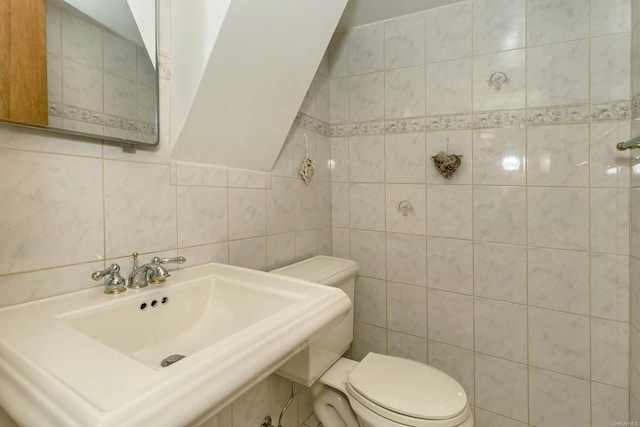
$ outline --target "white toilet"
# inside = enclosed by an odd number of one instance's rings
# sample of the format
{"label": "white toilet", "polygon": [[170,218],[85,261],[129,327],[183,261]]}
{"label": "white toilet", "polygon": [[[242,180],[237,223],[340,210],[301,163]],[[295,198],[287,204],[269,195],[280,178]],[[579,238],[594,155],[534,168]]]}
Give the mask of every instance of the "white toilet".
{"label": "white toilet", "polygon": [[[426,364],[406,359],[373,353],[369,353],[360,363],[340,357],[348,348],[353,338],[353,305],[345,318],[331,330],[313,342],[310,346],[287,361],[276,373],[282,376],[311,387],[314,400],[314,410],[324,427],[473,427],[473,419],[464,390],[453,378],[441,371]],[[323,256],[318,256],[272,271],[278,274],[294,277],[329,286],[337,286],[346,293],[353,303],[356,275],[359,267],[354,261]]]}

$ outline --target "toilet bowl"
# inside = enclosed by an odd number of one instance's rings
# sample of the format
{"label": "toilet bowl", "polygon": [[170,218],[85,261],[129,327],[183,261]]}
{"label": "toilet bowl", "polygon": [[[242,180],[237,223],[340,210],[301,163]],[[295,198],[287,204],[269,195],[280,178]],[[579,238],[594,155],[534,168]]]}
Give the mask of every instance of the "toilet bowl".
{"label": "toilet bowl", "polygon": [[315,413],[325,427],[473,427],[473,419],[464,390],[454,379],[445,373],[426,364],[407,359],[369,352],[359,363],[342,357],[353,339],[353,302],[355,283],[358,266],[354,261],[323,256],[316,257],[277,269],[273,273],[294,277],[324,285],[340,287],[352,300],[352,307],[345,318],[327,333],[313,341],[307,348],[291,358],[276,373],[311,388]]}

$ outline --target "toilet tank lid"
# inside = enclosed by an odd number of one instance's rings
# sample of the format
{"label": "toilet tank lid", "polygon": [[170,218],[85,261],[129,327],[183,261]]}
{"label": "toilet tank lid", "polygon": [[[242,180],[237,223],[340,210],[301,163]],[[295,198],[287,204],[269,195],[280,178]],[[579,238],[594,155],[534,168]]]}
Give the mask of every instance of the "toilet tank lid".
{"label": "toilet tank lid", "polygon": [[312,282],[331,286],[335,286],[355,276],[360,268],[355,261],[344,259],[319,255],[290,265],[273,270],[270,272],[306,280]]}

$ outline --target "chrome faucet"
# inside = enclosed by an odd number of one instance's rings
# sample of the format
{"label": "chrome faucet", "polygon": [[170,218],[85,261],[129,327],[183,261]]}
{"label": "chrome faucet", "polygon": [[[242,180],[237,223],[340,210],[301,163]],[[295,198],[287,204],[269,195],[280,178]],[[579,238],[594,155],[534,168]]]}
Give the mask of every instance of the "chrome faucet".
{"label": "chrome faucet", "polygon": [[104,285],[105,289],[104,293],[109,294],[115,294],[120,293],[126,291],[126,282],[124,278],[120,275],[120,266],[115,263],[106,269],[92,273],[91,277],[95,282],[103,278],[105,279]]}
{"label": "chrome faucet", "polygon": [[127,280],[128,284],[127,287],[137,289],[145,287],[149,284],[156,284],[163,283],[170,274],[162,264],[169,263],[183,264],[186,260],[186,258],[182,256],[171,258],[165,258],[153,257],[149,263],[138,266],[137,262],[138,254],[139,253],[135,252],[132,255],[134,262],[132,271],[129,275]]}

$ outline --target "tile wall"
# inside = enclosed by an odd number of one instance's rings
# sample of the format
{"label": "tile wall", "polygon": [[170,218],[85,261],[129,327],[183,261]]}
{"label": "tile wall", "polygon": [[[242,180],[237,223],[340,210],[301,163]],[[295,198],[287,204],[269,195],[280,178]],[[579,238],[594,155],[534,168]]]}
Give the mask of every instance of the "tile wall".
{"label": "tile wall", "polygon": [[100,26],[79,14],[73,14],[47,2],[47,58],[48,74],[49,126],[98,135],[142,141],[154,142],[156,138],[156,110],[155,106],[157,93],[156,74],[146,50]]}
{"label": "tile wall", "polygon": [[[464,386],[475,409],[477,426],[602,426],[629,420],[629,268],[630,154],[616,151],[615,143],[628,139],[631,125],[631,5],[629,0],[471,0],[388,21],[360,27],[334,39],[330,52],[330,124],[332,165],[333,254],[357,260],[361,268],[356,287],[354,359],[372,351],[407,357],[432,364],[451,374]],[[450,180],[440,176],[430,158],[440,151],[462,155],[462,166]],[[405,217],[397,208],[403,199],[414,208]],[[631,340],[632,346],[639,346],[640,338]]]}

